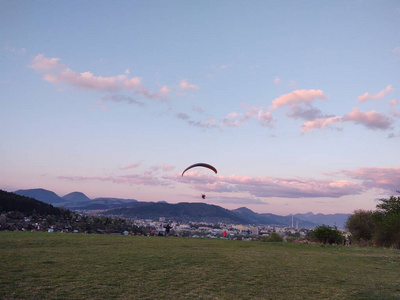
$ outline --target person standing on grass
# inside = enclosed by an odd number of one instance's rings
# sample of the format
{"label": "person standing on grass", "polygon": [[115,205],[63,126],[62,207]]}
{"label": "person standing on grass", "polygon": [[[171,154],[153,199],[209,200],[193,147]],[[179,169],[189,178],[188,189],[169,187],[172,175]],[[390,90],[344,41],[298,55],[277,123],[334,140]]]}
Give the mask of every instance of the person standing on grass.
{"label": "person standing on grass", "polygon": [[164,225],[165,231],[165,237],[169,236],[170,230],[172,227],[173,226],[170,226],[169,222],[165,227]]}

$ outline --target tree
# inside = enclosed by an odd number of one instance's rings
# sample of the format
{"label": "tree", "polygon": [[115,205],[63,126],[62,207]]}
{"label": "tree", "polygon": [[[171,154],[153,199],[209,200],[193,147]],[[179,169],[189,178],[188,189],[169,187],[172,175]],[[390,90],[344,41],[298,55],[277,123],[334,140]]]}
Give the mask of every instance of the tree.
{"label": "tree", "polygon": [[368,242],[372,241],[374,230],[375,225],[372,211],[356,210],[348,219],[346,223],[346,227],[351,234],[352,239],[355,243],[359,243]]}
{"label": "tree", "polygon": [[391,196],[389,199],[380,199],[381,203],[376,206],[378,210],[387,214],[400,214],[400,197]]}
{"label": "tree", "polygon": [[332,243],[338,244],[342,243],[343,239],[343,237],[341,233],[337,228],[336,226],[332,228],[332,227],[326,225],[322,225],[317,227],[313,230],[314,235],[320,243],[327,244],[334,244]]}
{"label": "tree", "polygon": [[380,199],[381,203],[376,206],[378,210],[373,216],[374,217],[375,229],[373,238],[374,242],[377,246],[380,246],[396,248],[400,248],[400,197],[391,196],[389,199]]}

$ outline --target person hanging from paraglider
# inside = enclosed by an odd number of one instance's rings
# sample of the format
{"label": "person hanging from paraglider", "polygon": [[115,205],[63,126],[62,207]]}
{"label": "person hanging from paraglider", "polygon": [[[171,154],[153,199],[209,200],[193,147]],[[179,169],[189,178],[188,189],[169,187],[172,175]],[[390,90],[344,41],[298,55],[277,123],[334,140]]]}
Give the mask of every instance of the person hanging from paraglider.
{"label": "person hanging from paraglider", "polygon": [[[211,165],[204,163],[196,163],[186,168],[182,173],[182,178],[184,174],[184,173],[190,169],[194,168],[195,167],[202,167],[207,168],[211,170],[216,174],[217,174],[217,169]],[[201,195],[202,199],[205,199],[206,197],[206,196],[203,192]]]}

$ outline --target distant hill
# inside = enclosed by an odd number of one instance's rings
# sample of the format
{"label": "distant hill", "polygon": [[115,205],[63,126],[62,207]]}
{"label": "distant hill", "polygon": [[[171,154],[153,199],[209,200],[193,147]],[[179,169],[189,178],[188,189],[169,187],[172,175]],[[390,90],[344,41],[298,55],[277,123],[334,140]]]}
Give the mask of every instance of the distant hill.
{"label": "distant hill", "polygon": [[89,198],[84,194],[81,192],[72,192],[62,197],[62,199],[63,199],[70,202],[79,202],[90,201],[90,198]]}
{"label": "distant hill", "polygon": [[109,209],[127,207],[140,203],[137,200],[131,199],[109,198],[95,198],[95,199],[87,201],[80,202],[74,203],[66,203],[64,206],[70,209],[89,210]]}
{"label": "distant hill", "polygon": [[167,220],[171,219],[182,222],[187,222],[192,221],[213,223],[216,222],[223,222],[241,224],[246,224],[247,220],[243,218],[239,215],[227,209],[225,209],[219,206],[202,203],[180,203],[176,204],[160,203],[146,203],[135,205],[129,208],[116,209],[107,211],[107,214],[124,216],[126,217],[144,219],[157,219],[164,216]]}
{"label": "distant hill", "polygon": [[21,190],[15,191],[16,194],[25,196],[33,198],[40,201],[60,207],[71,209],[89,210],[106,209],[125,207],[131,203],[138,202],[137,200],[133,199],[109,198],[96,198],[92,200],[85,195],[84,193],[80,192],[73,192],[61,197],[54,193],[54,192],[43,189],[28,189],[26,190]]}
{"label": "distant hill", "polygon": [[[33,198],[55,206],[67,208],[73,210],[108,210],[107,214],[143,219],[157,219],[161,217],[180,221],[226,222],[232,223],[285,226],[291,226],[292,222],[292,215],[283,216],[267,213],[256,213],[245,207],[243,207],[233,210],[228,210],[216,205],[210,205],[203,203],[186,203],[170,204],[164,201],[154,202],[140,202],[134,199],[108,198],[96,198],[91,200],[84,194],[80,192],[73,192],[66,195],[61,198],[52,191],[41,189],[32,189],[28,190],[19,190],[14,193]],[[293,225],[296,226],[310,228],[320,225],[336,226],[343,229],[350,214],[319,214],[307,213],[293,215]]]}
{"label": "distant hill", "polygon": [[66,201],[60,197],[56,194],[54,192],[39,188],[40,189],[36,189],[18,190],[13,193],[20,195],[33,198],[40,201],[50,204],[60,204]]}
{"label": "distant hill", "polygon": [[110,202],[120,203],[124,203],[139,202],[138,200],[132,199],[115,198],[103,197],[99,197],[101,198],[96,198],[91,201],[102,201],[112,203]]}
{"label": "distant hill", "polygon": [[351,214],[324,214],[318,213],[320,214],[314,214],[310,212],[309,213],[303,214],[295,214],[294,216],[300,220],[308,221],[320,225],[336,226],[341,229],[344,229],[346,221]]}
{"label": "distant hill", "polygon": [[[283,216],[267,213],[260,214],[256,213],[245,207],[243,207],[233,210],[233,211],[249,221],[249,223],[253,224],[268,225],[283,226],[287,227],[291,226],[292,222],[292,216]],[[317,224],[309,221],[301,220],[301,223],[298,218],[293,218],[294,225],[296,225],[296,221],[299,221],[299,226],[308,228],[311,227],[315,227]]]}
{"label": "distant hill", "polygon": [[54,215],[58,216],[62,215],[63,211],[59,208],[54,207],[54,206],[32,198],[0,190],[0,212],[18,211],[26,215],[31,215],[35,211],[36,214],[45,215]]}

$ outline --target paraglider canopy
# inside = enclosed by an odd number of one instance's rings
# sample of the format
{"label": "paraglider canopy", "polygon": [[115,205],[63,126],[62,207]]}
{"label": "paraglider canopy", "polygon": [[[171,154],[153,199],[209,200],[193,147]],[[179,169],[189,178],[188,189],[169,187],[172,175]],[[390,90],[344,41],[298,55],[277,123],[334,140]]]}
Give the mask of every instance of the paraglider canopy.
{"label": "paraglider canopy", "polygon": [[182,172],[182,177],[186,171],[192,168],[197,167],[204,167],[209,169],[215,172],[216,175],[217,173],[217,172],[216,168],[211,165],[204,163],[198,163],[194,164],[188,167]]}

